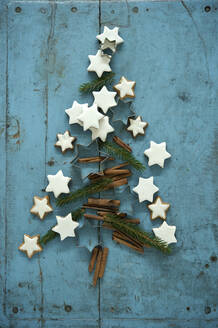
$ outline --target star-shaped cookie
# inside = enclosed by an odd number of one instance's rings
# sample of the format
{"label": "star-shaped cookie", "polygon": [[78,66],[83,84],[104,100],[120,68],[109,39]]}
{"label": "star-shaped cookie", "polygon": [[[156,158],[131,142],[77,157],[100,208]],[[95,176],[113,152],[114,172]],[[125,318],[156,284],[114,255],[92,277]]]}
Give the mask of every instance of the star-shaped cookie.
{"label": "star-shaped cookie", "polygon": [[144,135],[145,133],[145,129],[148,125],[148,123],[147,122],[143,122],[140,116],[139,116],[135,119],[133,119],[129,118],[129,127],[128,125],[127,130],[131,132],[133,136],[134,137],[135,137],[139,134]]}
{"label": "star-shaped cookie", "polygon": [[161,142],[163,143],[158,144],[152,141],[150,141],[150,148],[144,151],[144,154],[149,158],[148,165],[151,166],[155,164],[156,164],[163,168],[164,166],[164,161],[172,156],[171,155],[171,154],[166,151],[166,142]]}
{"label": "star-shaped cookie", "polygon": [[71,179],[70,177],[65,177],[63,174],[62,170],[60,170],[55,174],[57,175],[49,175],[47,176],[49,183],[47,187],[46,188],[46,192],[53,192],[55,197],[57,198],[61,193],[69,193],[70,191],[68,185],[68,184]]}
{"label": "star-shaped cookie", "polygon": [[115,41],[117,46],[125,41],[118,35],[119,29],[118,27],[114,27],[113,29],[110,29],[106,26],[104,26],[104,30],[103,33],[100,34],[95,37],[102,43],[104,43],[105,39],[108,39],[110,41]]}
{"label": "star-shaped cookie", "polygon": [[69,131],[68,130],[63,134],[57,134],[57,138],[58,140],[55,144],[56,147],[60,147],[62,152],[63,153],[64,153],[69,149],[73,150],[74,148],[73,142],[74,143],[76,139],[76,137],[71,136]]}
{"label": "star-shaped cookie", "polygon": [[60,234],[61,241],[68,237],[75,237],[75,233],[74,231],[79,225],[79,223],[75,221],[72,220],[72,215],[70,212],[68,215],[64,217],[56,216],[57,221],[57,225],[52,228],[52,232],[53,231],[59,234]]}
{"label": "star-shaped cookie", "polygon": [[95,71],[99,78],[102,76],[103,72],[111,72],[111,68],[109,64],[111,59],[111,56],[103,53],[101,50],[98,50],[96,54],[97,55],[89,55],[90,64],[87,69],[89,71]]}
{"label": "star-shaped cookie", "polygon": [[134,189],[133,187],[133,191],[137,193],[139,198],[139,202],[147,201],[152,202],[154,193],[155,193],[160,189],[154,185],[153,182],[153,176],[151,177],[146,179],[141,177],[139,178],[139,182],[137,186]]}
{"label": "star-shaped cookie", "polygon": [[105,86],[104,85],[100,91],[94,91],[92,92],[94,97],[94,104],[95,104],[100,108],[102,109],[105,114],[107,113],[108,109],[112,107],[117,106],[117,102],[115,100],[116,92],[112,92],[108,91],[107,87]]}
{"label": "star-shaped cookie", "polygon": [[160,219],[166,220],[166,213],[168,210],[170,206],[170,204],[168,203],[164,203],[159,195],[154,202],[154,203],[148,205],[148,209],[150,210],[151,218],[153,220],[157,218],[162,218]]}
{"label": "star-shaped cookie", "polygon": [[98,138],[99,137],[104,143],[106,140],[108,132],[109,133],[113,132],[114,130],[114,129],[109,123],[109,118],[108,116],[104,116],[99,122],[99,128],[97,129],[93,128],[89,129],[92,131],[92,140],[94,140]]}
{"label": "star-shaped cookie", "polygon": [[78,118],[78,120],[82,122],[84,131],[88,130],[90,128],[99,128],[99,123],[100,119],[104,117],[104,115],[100,113],[97,109],[97,105],[95,104],[94,103],[91,107],[83,108],[83,112]]}
{"label": "star-shaped cookie", "polygon": [[28,257],[28,258],[32,258],[33,255],[37,253],[42,251],[43,250],[39,242],[40,235],[30,236],[26,234],[24,234],[24,241],[18,248],[20,251],[25,252]]}
{"label": "star-shaped cookie", "polygon": [[115,84],[114,88],[118,93],[120,97],[121,100],[127,97],[133,98],[135,97],[134,88],[136,83],[135,81],[131,81],[127,80],[124,76],[122,77],[121,77],[120,81],[116,86]]}
{"label": "star-shaped cookie", "polygon": [[169,225],[164,221],[160,227],[158,228],[154,228],[152,229],[156,237],[157,237],[164,241],[168,244],[175,243],[177,243],[177,239],[175,238],[176,226],[171,226]]}
{"label": "star-shaped cookie", "polygon": [[68,109],[65,110],[66,113],[69,117],[69,124],[75,124],[77,123],[81,125],[81,122],[78,121],[78,117],[82,114],[83,110],[83,108],[87,108],[88,107],[88,103],[82,104],[80,104],[76,101],[74,101],[72,107]]}
{"label": "star-shaped cookie", "polygon": [[41,220],[45,218],[46,215],[53,211],[53,209],[50,203],[50,199],[49,196],[45,196],[41,198],[37,196],[34,196],[33,198],[34,204],[30,210],[31,213],[37,215]]}

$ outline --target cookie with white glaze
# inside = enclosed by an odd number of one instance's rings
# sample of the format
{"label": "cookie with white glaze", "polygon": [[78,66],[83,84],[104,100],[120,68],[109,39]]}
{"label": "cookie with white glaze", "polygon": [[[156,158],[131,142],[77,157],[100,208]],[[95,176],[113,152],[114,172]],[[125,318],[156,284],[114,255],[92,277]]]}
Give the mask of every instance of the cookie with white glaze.
{"label": "cookie with white glaze", "polygon": [[153,220],[157,218],[162,218],[160,219],[166,220],[166,218],[167,212],[170,207],[170,204],[168,203],[163,202],[160,196],[158,196],[153,203],[148,205],[148,209],[150,210],[150,216],[151,220]]}
{"label": "cookie with white glaze", "polygon": [[20,251],[25,252],[28,257],[28,258],[32,258],[33,255],[37,253],[42,251],[43,250],[39,242],[40,238],[40,235],[30,236],[26,234],[24,234],[24,241],[18,248]]}
{"label": "cookie with white glaze", "polygon": [[76,137],[71,136],[69,131],[67,129],[64,134],[58,133],[57,136],[57,142],[55,143],[55,147],[57,147],[61,148],[62,153],[64,153],[68,150],[72,150],[74,149],[74,145],[72,144],[76,141]]}
{"label": "cookie with white glaze", "polygon": [[111,72],[111,68],[109,64],[111,59],[111,56],[103,53],[103,51],[99,50],[98,50],[96,54],[97,55],[89,55],[88,57],[90,61],[90,65],[88,66],[87,70],[91,72],[96,72],[96,73],[98,76],[100,78],[104,72]]}
{"label": "cookie with white glaze", "polygon": [[47,195],[43,197],[34,196],[33,199],[34,204],[30,210],[30,213],[34,214],[40,218],[42,220],[44,219],[46,215],[47,215],[54,210],[53,209],[50,203],[50,199]]}
{"label": "cookie with white glaze", "polygon": [[149,158],[148,165],[151,166],[156,164],[163,168],[165,160],[171,157],[171,154],[166,151],[166,142],[161,142],[163,143],[158,144],[152,141],[150,141],[150,148],[144,151],[144,154]]}
{"label": "cookie with white glaze", "polygon": [[134,138],[138,135],[144,135],[145,133],[145,129],[147,128],[148,124],[147,122],[143,122],[141,116],[139,116],[135,119],[129,118],[128,123],[129,121],[129,126],[127,127],[127,131],[131,132]]}
{"label": "cookie with white glaze", "polygon": [[121,101],[122,100],[126,98],[134,98],[135,96],[134,88],[135,88],[136,83],[137,82],[128,80],[123,76],[122,76],[118,84],[117,84],[113,87],[120,97]]}
{"label": "cookie with white glaze", "polygon": [[70,191],[68,185],[71,179],[70,177],[65,177],[63,174],[62,170],[60,170],[54,175],[49,175],[47,176],[49,183],[47,187],[46,188],[46,192],[53,192],[55,197],[57,198],[61,193],[69,193]]}

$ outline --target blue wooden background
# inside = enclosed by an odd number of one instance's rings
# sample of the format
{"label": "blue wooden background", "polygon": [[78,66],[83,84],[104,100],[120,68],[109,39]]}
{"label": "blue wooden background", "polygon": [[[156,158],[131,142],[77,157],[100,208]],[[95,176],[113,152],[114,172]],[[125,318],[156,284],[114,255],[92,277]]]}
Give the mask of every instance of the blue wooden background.
{"label": "blue wooden background", "polygon": [[[218,96],[218,1],[171,1],[167,2],[131,1],[56,1],[4,1],[0,3],[1,91],[0,142],[1,146],[0,165],[0,235],[0,271],[1,275],[0,312],[0,327],[33,328],[37,327],[114,328],[218,328],[217,301],[217,254],[218,232],[215,190],[217,179],[217,132],[216,128]],[[177,226],[176,234],[178,241],[171,256],[164,256],[153,250],[146,250],[142,256],[112,242],[110,232],[104,231],[99,233],[93,224],[86,224],[80,231],[80,237],[74,242],[70,239],[63,242],[52,241],[39,256],[35,256],[31,261],[17,249],[25,233],[43,233],[55,223],[55,213],[64,214],[68,210],[57,210],[43,222],[29,214],[33,195],[44,195],[43,190],[47,183],[46,175],[56,173],[61,167],[65,175],[72,175],[72,189],[77,188],[82,182],[79,168],[72,169],[70,152],[63,156],[54,146],[57,132],[64,132],[69,126],[64,110],[72,105],[73,100],[92,103],[92,96],[80,96],[77,86],[95,76],[86,72],[89,54],[95,54],[98,44],[95,38],[104,25],[120,27],[120,33],[125,41],[112,59],[112,68],[118,81],[121,75],[136,81],[136,97],[132,105],[124,104],[114,109],[113,124],[126,141],[130,143],[136,156],[147,164],[143,152],[149,145],[150,139],[159,142],[166,141],[172,157],[163,170],[153,167],[147,169],[142,176],[147,177],[153,174],[163,200],[172,203],[168,216],[168,224]],[[98,239],[109,248],[109,258],[104,278],[96,288],[92,288],[92,279],[87,270],[90,253],[84,246],[96,245]],[[151,222],[145,204],[138,204],[137,197],[126,189],[111,196],[120,198],[124,208],[142,219],[144,228],[150,230],[162,222]],[[145,135],[134,139],[124,131],[122,123],[134,111],[150,124]],[[84,147],[90,143],[90,132],[82,133],[81,127],[71,126],[71,133],[78,136],[80,154],[93,153]],[[138,173],[130,181],[131,187],[137,184]],[[82,176],[88,172],[82,168]],[[93,144],[93,152],[97,146]]]}

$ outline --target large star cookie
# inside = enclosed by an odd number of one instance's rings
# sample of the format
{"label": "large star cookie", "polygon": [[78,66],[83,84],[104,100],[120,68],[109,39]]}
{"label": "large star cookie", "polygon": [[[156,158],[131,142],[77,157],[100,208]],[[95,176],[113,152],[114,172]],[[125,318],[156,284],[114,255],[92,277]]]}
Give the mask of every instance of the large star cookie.
{"label": "large star cookie", "polygon": [[114,88],[118,93],[120,97],[121,100],[127,97],[134,98],[135,96],[134,89],[136,82],[134,81],[130,81],[125,78],[126,77],[121,77],[120,81],[116,86],[115,84]]}
{"label": "large star cookie", "polygon": [[164,241],[168,244],[175,243],[177,243],[177,241],[175,237],[176,227],[177,226],[171,226],[169,225],[164,221],[160,227],[158,228],[154,228],[152,229],[155,235],[155,236]]}
{"label": "large star cookie", "polygon": [[87,69],[89,71],[95,71],[99,78],[102,76],[103,72],[111,72],[111,68],[109,64],[111,59],[111,56],[108,55],[103,53],[101,50],[98,50],[96,54],[97,55],[89,55],[90,64]]}
{"label": "large star cookie", "polygon": [[52,228],[52,230],[60,235],[61,240],[63,240],[68,237],[75,237],[75,233],[74,231],[79,225],[79,223],[75,221],[72,220],[72,215],[70,212],[68,215],[64,217],[56,216],[57,221],[57,225]]}
{"label": "large star cookie", "polygon": [[150,148],[144,151],[144,154],[149,158],[148,165],[151,166],[155,164],[156,164],[163,168],[164,166],[164,161],[172,156],[171,155],[171,154],[166,151],[166,142],[161,142],[163,143],[158,144],[152,141],[150,141]]}
{"label": "large star cookie", "polygon": [[46,188],[46,192],[53,192],[55,197],[57,198],[61,193],[69,193],[70,191],[68,185],[68,184],[71,179],[70,177],[65,177],[63,174],[62,170],[60,170],[55,174],[57,175],[49,175],[47,176],[49,183],[47,187]]}
{"label": "large star cookie", "polygon": [[133,191],[137,193],[139,198],[139,202],[148,201],[152,202],[154,193],[155,193],[160,189],[154,185],[153,182],[153,176],[151,177],[146,179],[141,177],[139,178],[139,182],[137,186],[134,189],[133,187]]}

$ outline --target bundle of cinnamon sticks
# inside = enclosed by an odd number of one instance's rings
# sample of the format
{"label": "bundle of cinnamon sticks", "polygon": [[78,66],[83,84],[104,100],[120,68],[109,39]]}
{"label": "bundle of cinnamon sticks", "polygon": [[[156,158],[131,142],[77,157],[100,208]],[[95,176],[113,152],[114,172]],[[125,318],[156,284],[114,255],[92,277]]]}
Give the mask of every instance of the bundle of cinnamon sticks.
{"label": "bundle of cinnamon sticks", "polygon": [[93,278],[93,286],[96,286],[97,282],[98,279],[103,277],[105,270],[109,249],[105,247],[106,248],[102,248],[101,246],[96,246],[92,251],[92,253],[88,269],[91,274],[94,269],[95,266],[95,270]]}

